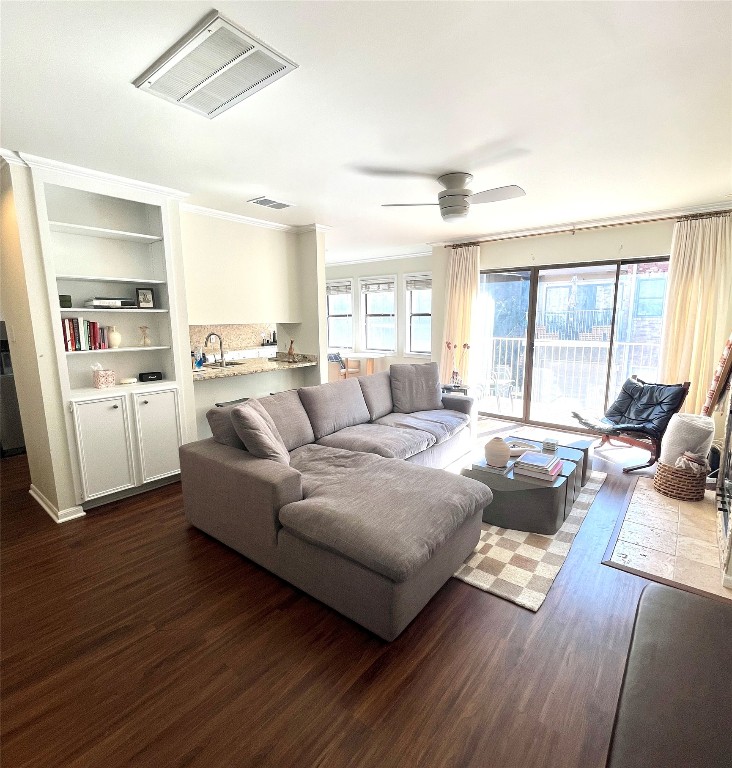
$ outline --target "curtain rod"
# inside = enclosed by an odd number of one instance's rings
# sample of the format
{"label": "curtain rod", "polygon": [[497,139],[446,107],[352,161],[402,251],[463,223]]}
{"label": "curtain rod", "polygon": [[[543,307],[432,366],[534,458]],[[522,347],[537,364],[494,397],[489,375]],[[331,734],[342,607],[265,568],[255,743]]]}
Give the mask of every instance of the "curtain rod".
{"label": "curtain rod", "polygon": [[634,222],[621,222],[601,224],[578,225],[574,227],[569,227],[548,232],[540,232],[520,234],[508,234],[502,236],[467,242],[454,243],[446,247],[454,249],[461,247],[476,246],[486,243],[515,239],[521,239],[559,234],[574,234],[579,231],[592,230],[598,229],[631,226],[635,224],[641,224],[672,220],[683,221],[700,219],[732,214],[732,209],[721,210],[681,216],[677,215],[672,215],[649,218]]}

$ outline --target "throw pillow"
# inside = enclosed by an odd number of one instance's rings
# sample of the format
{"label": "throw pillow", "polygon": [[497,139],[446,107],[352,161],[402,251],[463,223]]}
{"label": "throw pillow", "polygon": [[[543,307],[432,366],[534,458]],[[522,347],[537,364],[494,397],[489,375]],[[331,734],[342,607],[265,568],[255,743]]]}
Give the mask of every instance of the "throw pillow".
{"label": "throw pillow", "polygon": [[213,407],[205,414],[211,430],[213,439],[221,444],[242,450],[246,450],[246,447],[235,431],[231,417],[232,409],[237,406]]}
{"label": "throw pillow", "polygon": [[383,371],[368,376],[358,377],[358,381],[361,387],[372,421],[382,417],[392,412],[393,406],[390,375],[388,371]]}
{"label": "throw pillow", "polygon": [[394,364],[390,365],[391,387],[395,413],[411,413],[417,411],[434,410],[443,408],[439,371],[437,362],[422,364]]}
{"label": "throw pillow", "polygon": [[231,420],[237,434],[251,454],[259,458],[268,459],[286,464],[290,464],[290,456],[274,423],[269,415],[257,400],[252,400],[232,409]]}

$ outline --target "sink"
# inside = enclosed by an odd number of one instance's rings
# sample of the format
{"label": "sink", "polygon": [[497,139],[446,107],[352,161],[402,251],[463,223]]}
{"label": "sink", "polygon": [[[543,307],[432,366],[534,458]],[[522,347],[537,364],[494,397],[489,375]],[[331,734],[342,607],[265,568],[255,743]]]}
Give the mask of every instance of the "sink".
{"label": "sink", "polygon": [[[230,361],[226,361],[226,366],[223,368],[227,368],[233,366],[245,364],[248,360],[234,360]],[[214,369],[218,369],[223,367],[218,363],[207,363],[202,366],[205,368]]]}

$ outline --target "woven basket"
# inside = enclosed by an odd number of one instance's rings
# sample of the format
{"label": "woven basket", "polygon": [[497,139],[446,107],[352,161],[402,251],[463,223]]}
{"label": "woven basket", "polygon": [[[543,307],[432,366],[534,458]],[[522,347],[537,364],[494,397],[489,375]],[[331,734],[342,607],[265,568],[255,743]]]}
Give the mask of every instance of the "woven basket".
{"label": "woven basket", "polygon": [[704,498],[706,478],[706,472],[697,475],[692,472],[676,468],[659,462],[653,484],[655,490],[664,495],[675,499],[687,501],[698,501]]}

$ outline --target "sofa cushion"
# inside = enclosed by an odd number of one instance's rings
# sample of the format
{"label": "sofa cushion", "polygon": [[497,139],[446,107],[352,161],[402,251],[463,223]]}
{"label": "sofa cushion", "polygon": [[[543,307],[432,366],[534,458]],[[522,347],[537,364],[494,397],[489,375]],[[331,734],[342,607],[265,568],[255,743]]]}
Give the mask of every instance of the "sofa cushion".
{"label": "sofa cushion", "polygon": [[249,452],[256,457],[275,461],[285,464],[289,464],[290,460],[289,454],[272,419],[260,403],[256,400],[252,400],[234,407],[231,413],[231,418],[234,428]]}
{"label": "sofa cushion", "polygon": [[393,404],[390,373],[387,370],[367,376],[357,377],[372,420],[373,421],[393,411]]}
{"label": "sofa cushion", "polygon": [[390,373],[393,404],[393,411],[399,413],[411,413],[417,411],[433,410],[442,408],[442,396],[437,362],[421,364],[391,364]]}
{"label": "sofa cushion", "polygon": [[416,429],[408,429],[372,424],[368,423],[347,427],[318,440],[316,444],[332,447],[375,454],[387,458],[405,459],[423,451],[435,443],[435,437],[430,433]]}
{"label": "sofa cushion", "polygon": [[296,390],[288,390],[264,397],[259,398],[259,402],[270,415],[278,430],[287,450],[291,451],[303,445],[314,442],[314,436],[312,426]]}
{"label": "sofa cushion", "polygon": [[219,443],[243,450],[247,449],[234,428],[231,418],[231,413],[235,405],[212,408],[205,414],[211,430],[213,439]]}
{"label": "sofa cushion", "polygon": [[286,505],[279,512],[280,523],[293,534],[310,543],[340,554],[396,582],[408,580],[466,520],[484,508],[493,499],[490,489],[482,483],[457,475],[369,454],[342,450],[318,445],[308,445],[293,453],[290,465],[302,473],[303,499]]}
{"label": "sofa cushion", "polygon": [[444,409],[442,410],[429,410],[408,414],[395,413],[389,414],[377,420],[375,424],[396,427],[410,428],[428,432],[434,436],[439,444],[449,439],[470,422],[470,415],[450,410]]}
{"label": "sofa cushion", "polygon": [[351,379],[298,389],[300,398],[310,420],[313,432],[316,440],[346,427],[365,423],[370,420],[370,414],[357,379]]}

